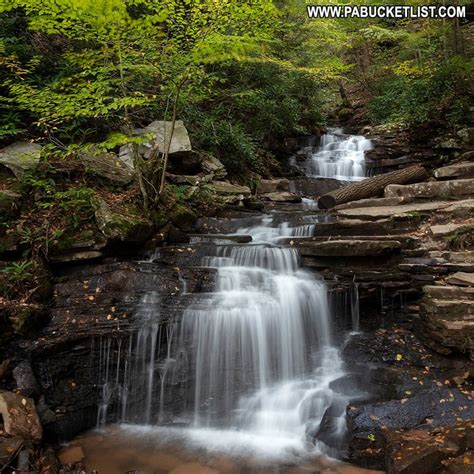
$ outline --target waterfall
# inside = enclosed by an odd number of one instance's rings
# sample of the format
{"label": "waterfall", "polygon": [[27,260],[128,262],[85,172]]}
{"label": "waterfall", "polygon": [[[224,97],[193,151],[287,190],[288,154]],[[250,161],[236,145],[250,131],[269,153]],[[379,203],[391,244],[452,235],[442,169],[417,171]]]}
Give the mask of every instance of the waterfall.
{"label": "waterfall", "polygon": [[306,173],[308,176],[330,178],[349,181],[355,181],[363,179],[366,175],[364,153],[372,148],[372,142],[363,136],[345,135],[340,128],[328,129],[328,133],[322,136],[319,148],[315,153],[311,153],[309,158],[306,163]]}
{"label": "waterfall", "polygon": [[[244,450],[265,450],[265,455],[306,449],[306,437],[315,435],[327,410],[335,403],[345,406],[340,396],[330,388],[330,382],[344,375],[343,365],[338,350],[333,343],[331,307],[325,282],[322,278],[301,268],[299,252],[294,248],[278,244],[283,237],[308,237],[314,234],[315,224],[299,220],[296,225],[280,221],[281,216],[264,216],[251,227],[241,227],[231,235],[251,235],[253,239],[248,245],[220,240],[214,245],[202,245],[202,265],[216,270],[214,292],[194,295],[179,321],[172,325],[160,324],[159,291],[146,295],[139,304],[134,319],[139,328],[126,340],[105,339],[100,341],[102,403],[99,409],[99,423],[113,420],[132,424],[136,429],[160,425],[165,421],[176,421],[187,426],[178,430],[188,441],[208,445],[209,437],[222,449],[239,446]],[[351,298],[355,328],[358,322],[357,292]],[[338,433],[341,437],[345,429],[344,410],[339,413]],[[114,393],[116,408],[111,408]],[[184,290],[186,285],[179,273]]]}

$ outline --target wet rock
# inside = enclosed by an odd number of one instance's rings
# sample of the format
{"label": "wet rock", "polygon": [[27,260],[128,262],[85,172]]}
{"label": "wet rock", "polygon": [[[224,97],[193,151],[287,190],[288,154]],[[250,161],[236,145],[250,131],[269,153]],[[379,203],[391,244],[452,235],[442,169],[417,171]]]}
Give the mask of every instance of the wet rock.
{"label": "wet rock", "polygon": [[463,178],[474,178],[474,163],[470,162],[465,162],[463,163],[458,163],[444,167],[438,169],[434,171],[434,176],[438,179]]}
{"label": "wet rock", "polygon": [[299,203],[302,201],[301,197],[296,194],[288,192],[274,192],[272,193],[261,194],[260,197],[265,200],[273,202],[278,202]]}
{"label": "wet rock", "polygon": [[289,192],[289,188],[290,184],[287,179],[282,178],[280,179],[276,179],[268,180],[262,179],[259,184],[257,188],[257,194],[264,194],[280,192]]}
{"label": "wet rock", "polygon": [[93,147],[85,151],[84,151],[79,154],[79,159],[84,165],[87,171],[108,181],[117,184],[129,184],[133,179],[134,174],[133,167],[130,163],[120,159],[115,153],[104,151]]}
{"label": "wet rock", "polygon": [[333,222],[318,224],[315,230],[315,236],[361,236],[384,235],[388,233],[387,227],[388,221],[369,222],[357,219],[343,219]]}
{"label": "wet rock", "polygon": [[2,190],[0,193],[0,222],[6,221],[10,219],[16,215],[21,205],[21,194],[8,190]]}
{"label": "wet rock", "polygon": [[329,178],[298,178],[290,180],[290,191],[295,192],[300,195],[311,197],[318,197],[322,195],[333,191],[347,184],[347,182]]}
{"label": "wet rock", "polygon": [[39,393],[39,386],[33,371],[31,365],[28,361],[21,361],[13,370],[13,377],[15,381],[20,394],[26,396],[31,396],[35,395]]}
{"label": "wet rock", "polygon": [[458,455],[461,450],[460,446],[451,439],[441,436],[437,437],[426,431],[414,430],[403,433],[389,430],[385,435],[387,442],[386,455],[388,460],[387,467],[388,473],[393,474],[430,474],[438,471],[441,467],[441,461]]}
{"label": "wet rock", "polygon": [[472,474],[474,467],[474,450],[470,450],[459,456],[441,461],[442,469],[442,474]]}
{"label": "wet rock", "polygon": [[423,289],[425,295],[430,298],[439,299],[455,299],[470,300],[474,299],[474,287],[466,287],[437,285],[431,286],[425,286]]}
{"label": "wet rock", "polygon": [[433,198],[459,198],[469,196],[474,193],[474,179],[458,179],[460,180],[437,181],[420,183],[408,185],[390,185],[386,187],[384,193],[385,197],[424,198],[422,199]]}
{"label": "wet rock", "polygon": [[149,221],[141,217],[122,214],[113,211],[105,201],[99,197],[95,197],[93,201],[93,206],[95,210],[95,216],[98,227],[104,236],[109,239],[125,242],[141,243],[147,240],[151,235],[153,228],[153,224]]}
{"label": "wet rock", "polygon": [[295,244],[299,249],[302,256],[336,256],[340,257],[367,256],[382,256],[395,254],[400,252],[401,248],[401,244],[397,241],[357,240],[332,240],[324,242],[308,242],[306,241]]}
{"label": "wet rock", "polygon": [[435,388],[418,393],[409,398],[359,406],[350,406],[347,411],[348,428],[354,433],[367,433],[380,432],[381,428],[406,429],[428,427],[448,426],[456,423],[457,420],[471,420],[474,416],[474,408],[469,396],[465,394],[456,388]]}
{"label": "wet rock", "polygon": [[169,223],[160,231],[164,236],[165,241],[171,245],[184,244],[190,242],[190,235],[186,232]]}
{"label": "wet rock", "polygon": [[21,179],[26,172],[35,169],[39,162],[42,147],[38,144],[26,142],[16,142],[0,150],[0,164],[9,169],[14,174],[16,178]]}
{"label": "wet rock", "polygon": [[4,391],[0,393],[0,413],[3,419],[5,432],[12,436],[19,436],[22,438],[31,440],[38,443],[42,437],[42,429],[36,409],[33,400],[14,393]]}
{"label": "wet rock", "polygon": [[237,235],[215,234],[192,234],[190,236],[192,243],[203,242],[226,243],[233,243],[231,242],[240,243],[248,243],[252,241],[252,237],[249,235]]}

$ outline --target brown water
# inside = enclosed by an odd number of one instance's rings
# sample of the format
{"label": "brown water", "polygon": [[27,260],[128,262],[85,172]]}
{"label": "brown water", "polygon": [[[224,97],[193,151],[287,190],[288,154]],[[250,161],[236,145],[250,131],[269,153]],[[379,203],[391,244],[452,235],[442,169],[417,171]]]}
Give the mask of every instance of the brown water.
{"label": "brown water", "polygon": [[[205,432],[201,431],[182,437],[187,430],[171,430],[151,428],[145,429],[128,427],[110,426],[105,429],[84,434],[65,447],[64,451],[80,445],[86,457],[76,467],[90,474],[94,470],[101,474],[123,474],[127,473],[140,474],[303,474],[367,474],[379,472],[359,468],[339,462],[317,452],[294,450],[287,451],[284,456],[276,458],[263,449],[258,452],[246,449],[247,440],[236,438],[235,444],[229,447],[225,432],[213,431]],[[225,451],[219,448],[221,442],[227,446]]]}

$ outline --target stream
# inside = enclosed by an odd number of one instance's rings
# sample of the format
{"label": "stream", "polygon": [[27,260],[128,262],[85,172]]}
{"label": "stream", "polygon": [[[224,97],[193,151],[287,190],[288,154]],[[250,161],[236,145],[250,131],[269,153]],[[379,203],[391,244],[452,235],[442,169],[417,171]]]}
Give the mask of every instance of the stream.
{"label": "stream", "polygon": [[[365,471],[334,460],[344,457],[344,441],[347,434],[345,409],[351,399],[362,398],[365,394],[335,389],[333,383],[346,374],[340,354],[341,345],[358,329],[357,291],[345,296],[350,302],[342,314],[327,285],[318,274],[302,268],[299,253],[291,246],[291,239],[317,235],[318,223],[327,220],[310,198],[300,204],[275,206],[261,215],[228,219],[225,232],[218,236],[196,237],[189,244],[200,266],[215,272],[214,290],[191,297],[179,321],[165,327],[159,323],[160,283],[154,291],[144,296],[135,313],[136,330],[125,340],[100,339],[101,370],[97,380],[102,388],[102,401],[98,410],[97,429],[76,439],[72,444],[83,447],[86,467],[102,473],[246,473],[361,472]],[[365,176],[364,151],[371,148],[371,143],[363,137],[343,135],[342,130],[334,129],[322,138],[320,147],[309,154],[304,166],[306,175],[359,181]],[[324,422],[327,435],[339,441],[340,449],[327,446],[316,436]],[[149,260],[159,263],[162,256],[159,249]],[[182,280],[181,296],[187,294],[186,280]]]}

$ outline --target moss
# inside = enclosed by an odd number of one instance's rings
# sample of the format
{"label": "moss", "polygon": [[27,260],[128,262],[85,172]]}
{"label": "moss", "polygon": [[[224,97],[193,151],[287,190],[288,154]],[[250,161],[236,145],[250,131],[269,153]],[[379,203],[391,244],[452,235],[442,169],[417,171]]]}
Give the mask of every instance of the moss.
{"label": "moss", "polygon": [[177,205],[172,211],[170,215],[170,221],[178,228],[183,231],[188,232],[192,230],[198,219],[196,214],[189,208],[183,205]]}

